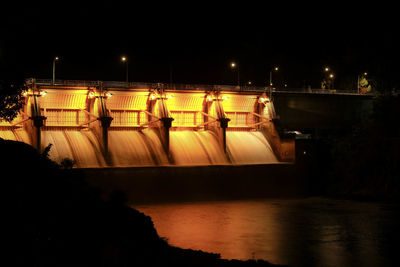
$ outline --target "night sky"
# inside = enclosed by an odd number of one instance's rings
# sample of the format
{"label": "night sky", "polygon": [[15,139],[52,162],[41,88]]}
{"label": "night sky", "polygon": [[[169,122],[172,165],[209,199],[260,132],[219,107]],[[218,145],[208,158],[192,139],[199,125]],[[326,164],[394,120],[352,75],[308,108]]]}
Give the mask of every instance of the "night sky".
{"label": "night sky", "polygon": [[15,3],[6,8],[1,8],[0,29],[0,60],[10,69],[23,73],[24,77],[51,78],[53,56],[60,56],[56,69],[56,77],[60,79],[110,80],[123,81],[125,77],[125,66],[120,60],[122,55],[128,56],[130,81],[149,82],[169,82],[171,69],[173,82],[178,83],[237,84],[236,73],[228,66],[231,61],[239,62],[242,83],[249,81],[256,85],[264,86],[268,83],[270,69],[277,64],[281,70],[273,76],[277,85],[287,83],[289,87],[299,87],[311,85],[314,89],[320,87],[323,66],[330,66],[336,77],[335,85],[346,90],[356,86],[357,75],[365,72],[381,86],[389,88],[399,88],[399,40],[394,6],[362,5],[356,7],[336,2],[329,3],[325,5],[283,2],[273,5],[269,3],[244,1],[240,2],[223,2],[187,1],[179,4],[152,2],[141,3],[137,1],[60,1],[43,3],[32,1],[28,4]]}

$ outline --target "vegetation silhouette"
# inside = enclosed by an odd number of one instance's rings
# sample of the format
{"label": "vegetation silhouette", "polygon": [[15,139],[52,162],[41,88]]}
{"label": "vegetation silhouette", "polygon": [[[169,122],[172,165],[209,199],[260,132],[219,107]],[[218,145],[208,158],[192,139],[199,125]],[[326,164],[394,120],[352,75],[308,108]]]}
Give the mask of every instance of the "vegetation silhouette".
{"label": "vegetation silhouette", "polygon": [[295,143],[297,152],[308,151],[303,154],[297,155],[296,160],[302,174],[302,178],[307,184],[308,194],[313,195],[371,200],[379,200],[398,201],[400,194],[400,125],[397,121],[400,115],[400,95],[385,92],[375,98],[373,104],[373,111],[370,116],[349,128],[338,132],[333,132],[323,138],[303,141]]}
{"label": "vegetation silhouette", "polygon": [[372,115],[366,120],[361,122],[353,127],[349,133],[343,136],[335,137],[329,140],[330,153],[332,160],[328,175],[329,179],[329,183],[327,189],[327,194],[334,194],[364,198],[399,200],[400,190],[400,127],[398,120],[400,113],[400,96],[395,94],[387,93],[381,95],[375,99]]}
{"label": "vegetation silhouette", "polygon": [[0,139],[0,164],[2,171],[2,180],[6,198],[7,212],[3,215],[8,226],[2,229],[11,236],[7,245],[9,251],[11,265],[34,266],[218,266],[272,266],[269,262],[252,260],[244,261],[220,259],[220,255],[170,246],[166,241],[158,236],[150,217],[126,205],[126,197],[123,192],[117,191],[111,194],[108,201],[101,199],[99,190],[88,185],[79,173],[68,168],[62,168],[47,157],[46,153],[40,154],[32,147],[24,143]]}
{"label": "vegetation silhouette", "polygon": [[25,86],[25,81],[22,73],[15,70],[12,66],[4,64],[2,65],[0,61],[0,120],[12,121],[18,114],[23,104],[22,92]]}

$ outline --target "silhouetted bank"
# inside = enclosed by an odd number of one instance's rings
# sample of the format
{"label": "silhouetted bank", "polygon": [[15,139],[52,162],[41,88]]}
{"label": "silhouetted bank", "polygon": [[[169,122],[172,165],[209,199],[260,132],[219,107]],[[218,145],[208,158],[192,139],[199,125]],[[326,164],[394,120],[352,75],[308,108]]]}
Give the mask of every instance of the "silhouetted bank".
{"label": "silhouetted bank", "polygon": [[13,265],[30,266],[274,266],[270,263],[260,260],[252,260],[244,261],[220,259],[220,255],[169,246],[167,242],[158,236],[150,217],[125,205],[126,200],[124,194],[117,191],[112,194],[108,201],[101,199],[99,191],[88,185],[78,172],[71,173],[67,163],[62,167],[49,160],[47,156],[38,154],[36,150],[26,144],[13,141],[6,141],[0,138],[0,164],[2,172],[2,181],[5,198],[6,214],[2,214],[7,226],[3,226],[3,232],[8,234],[7,245],[9,251],[7,254]]}

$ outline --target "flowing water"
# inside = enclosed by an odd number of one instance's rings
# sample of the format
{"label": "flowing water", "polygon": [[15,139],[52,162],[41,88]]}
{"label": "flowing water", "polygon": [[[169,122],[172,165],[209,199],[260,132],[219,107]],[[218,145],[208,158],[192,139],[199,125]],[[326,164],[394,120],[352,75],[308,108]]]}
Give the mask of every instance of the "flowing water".
{"label": "flowing water", "polygon": [[166,237],[171,245],[216,253],[220,253],[222,258],[233,259],[263,259],[275,264],[288,264],[292,266],[399,266],[400,262],[397,258],[398,251],[397,245],[400,240],[400,235],[398,231],[400,212],[398,204],[389,204],[317,198],[289,200],[281,199],[251,200],[247,201],[207,202],[171,204],[156,204],[134,207],[151,217],[160,236]]}
{"label": "flowing water", "polygon": [[6,140],[10,140],[24,142],[28,144],[32,143],[31,142],[28,134],[25,130],[21,129],[16,129],[10,130],[4,129],[0,129],[0,138],[2,138]]}
{"label": "flowing water", "polygon": [[[173,164],[179,166],[198,166],[240,164],[267,164],[279,162],[276,157],[268,142],[261,132],[240,132],[230,131],[226,132],[227,148],[227,156],[214,133],[210,131],[177,130],[179,131],[170,131],[170,148]],[[127,130],[109,130],[110,167],[159,166],[171,165],[158,135],[152,130],[148,129],[143,131]],[[78,168],[108,167],[102,152],[99,140],[92,131],[85,129],[61,128],[47,129],[42,131],[42,150],[50,144],[52,145],[49,155],[51,159],[59,163],[66,158],[73,160]],[[0,130],[0,138],[20,141],[30,144],[28,133],[20,128],[15,130]]]}
{"label": "flowing water", "polygon": [[109,131],[109,143],[110,153],[112,158],[113,166],[117,167],[138,166],[168,165],[168,158],[157,135],[152,131],[121,131],[117,130],[115,131]]}
{"label": "flowing water", "polygon": [[222,148],[219,144],[216,137],[210,131],[170,131],[170,148],[176,165],[200,165],[227,164],[228,162]]}
{"label": "flowing water", "polygon": [[227,150],[231,157],[232,162],[235,164],[262,164],[275,163],[279,162],[276,157],[270,145],[266,139],[261,132],[239,132],[229,131],[226,133],[227,145]]}
{"label": "flowing water", "polygon": [[49,154],[50,159],[60,163],[63,159],[68,158],[75,161],[76,166],[80,168],[91,167],[102,167],[106,165],[96,138],[92,132],[87,130],[47,130],[42,132],[42,149],[44,149],[47,145],[52,144]]}

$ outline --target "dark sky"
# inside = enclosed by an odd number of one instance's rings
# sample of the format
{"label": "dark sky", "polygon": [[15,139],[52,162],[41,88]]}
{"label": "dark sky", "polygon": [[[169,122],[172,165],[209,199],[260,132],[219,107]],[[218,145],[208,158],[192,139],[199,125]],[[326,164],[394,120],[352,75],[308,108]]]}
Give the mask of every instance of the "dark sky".
{"label": "dark sky", "polygon": [[365,71],[385,86],[398,86],[399,59],[396,17],[392,16],[396,8],[389,6],[370,6],[362,5],[355,7],[334,2],[325,5],[282,2],[277,5],[260,5],[265,2],[232,1],[216,5],[217,1],[208,3],[204,1],[186,2],[179,4],[152,2],[141,3],[137,1],[59,1],[44,3],[31,1],[28,5],[19,2],[1,10],[0,60],[8,66],[22,72],[27,77],[51,78],[52,61],[55,55],[61,57],[56,69],[57,79],[125,80],[125,69],[120,59],[125,54],[129,61],[129,76],[131,81],[152,82],[169,82],[171,67],[174,82],[183,83],[236,84],[236,74],[228,66],[231,60],[239,61],[241,81],[245,82],[250,80],[256,85],[266,85],[271,67],[279,64],[280,70],[274,77],[281,82],[286,81],[289,87],[299,87],[309,83],[314,87],[319,87],[324,66],[330,66],[337,77],[337,84],[343,86],[353,85],[358,74]]}

